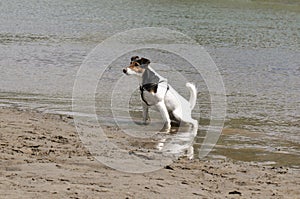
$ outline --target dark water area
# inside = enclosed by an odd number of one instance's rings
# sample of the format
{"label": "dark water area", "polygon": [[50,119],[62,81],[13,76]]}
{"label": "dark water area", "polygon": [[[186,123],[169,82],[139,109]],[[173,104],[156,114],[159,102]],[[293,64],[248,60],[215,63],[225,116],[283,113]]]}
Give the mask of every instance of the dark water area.
{"label": "dark water area", "polygon": [[[90,51],[105,39],[119,32],[134,28],[153,27],[163,27],[182,32],[195,40],[207,50],[219,69],[225,85],[227,101],[227,108],[225,127],[231,129],[242,129],[250,133],[245,134],[241,131],[225,132],[211,155],[215,157],[230,157],[237,160],[265,162],[284,164],[286,158],[289,165],[299,166],[300,148],[300,63],[299,55],[300,48],[300,3],[295,0],[272,0],[248,1],[244,0],[220,1],[191,0],[183,1],[142,1],[127,0],[123,1],[98,1],[94,0],[82,1],[77,0],[63,1],[34,1],[2,0],[0,4],[0,105],[35,109],[40,111],[63,114],[72,114],[72,93],[77,71]],[[202,80],[197,85],[199,89],[197,105],[193,115],[198,118],[200,124],[199,137],[194,145],[198,146],[210,119],[210,107],[209,94]],[[108,107],[108,103],[101,92],[97,92],[98,107]],[[126,63],[115,66],[110,70],[111,77],[117,77]],[[176,84],[176,80],[169,79],[186,97],[185,89]],[[140,113],[140,107],[131,105],[130,110]],[[102,115],[107,121],[111,121],[110,115]],[[191,76],[190,82],[199,81]],[[110,82],[116,78],[108,78]],[[167,71],[160,71],[163,75]]]}

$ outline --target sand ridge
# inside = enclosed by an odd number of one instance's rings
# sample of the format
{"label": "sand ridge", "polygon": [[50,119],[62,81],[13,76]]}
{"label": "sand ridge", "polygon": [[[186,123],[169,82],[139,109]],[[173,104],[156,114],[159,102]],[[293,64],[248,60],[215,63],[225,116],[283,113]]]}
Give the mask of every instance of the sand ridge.
{"label": "sand ridge", "polygon": [[183,158],[155,172],[139,174],[133,174],[116,171],[95,160],[81,143],[71,119],[64,116],[52,115],[9,108],[0,108],[0,198],[297,198],[300,193],[300,171],[290,168],[253,165],[251,163],[235,162],[228,160],[187,160]]}

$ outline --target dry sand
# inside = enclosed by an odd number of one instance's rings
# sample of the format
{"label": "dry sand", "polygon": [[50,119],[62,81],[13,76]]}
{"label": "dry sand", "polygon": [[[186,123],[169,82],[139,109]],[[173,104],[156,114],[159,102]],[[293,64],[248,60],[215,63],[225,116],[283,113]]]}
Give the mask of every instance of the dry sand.
{"label": "dry sand", "polygon": [[233,162],[229,160],[187,160],[183,158],[164,168],[154,172],[141,174],[133,174],[116,171],[96,161],[82,145],[74,127],[70,124],[71,120],[65,117],[0,107],[0,198],[132,198],[300,198],[300,171],[289,168],[260,166],[249,163]]}

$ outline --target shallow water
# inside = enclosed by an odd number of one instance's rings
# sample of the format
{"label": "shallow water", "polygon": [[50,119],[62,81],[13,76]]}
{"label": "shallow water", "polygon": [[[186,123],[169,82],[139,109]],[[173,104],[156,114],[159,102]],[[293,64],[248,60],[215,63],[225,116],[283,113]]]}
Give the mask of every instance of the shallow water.
{"label": "shallow water", "polygon": [[[256,137],[251,136],[245,141],[241,132],[236,132],[234,136],[224,134],[213,156],[223,155],[239,160],[268,161],[289,158],[288,154],[299,159],[300,129],[300,61],[299,57],[300,19],[300,6],[298,1],[245,1],[241,0],[225,1],[198,1],[194,0],[184,1],[137,1],[129,0],[120,2],[115,0],[109,2],[92,0],[83,2],[78,0],[64,1],[27,1],[26,3],[15,0],[0,2],[0,105],[12,105],[25,108],[27,107],[48,112],[67,114],[72,114],[71,100],[74,81],[78,70],[85,57],[97,44],[115,33],[133,28],[138,28],[151,26],[169,28],[186,34],[201,44],[210,54],[218,67],[224,81],[227,97],[227,111],[225,127],[248,130],[263,137],[263,143],[257,143]],[[109,84],[122,76],[121,69],[128,63],[124,56],[107,70],[105,81],[98,84],[97,103],[97,110],[105,124],[111,124],[111,114],[105,92],[110,93],[109,87],[105,87],[105,83]],[[209,94],[203,80],[187,71],[178,71],[188,76],[191,82],[195,81],[199,89],[198,102],[193,116],[198,119],[201,126],[198,137],[204,136],[210,117],[210,105]],[[160,69],[161,74],[168,75],[170,83],[187,98],[188,94],[180,82],[176,81],[176,75]],[[135,105],[138,99],[138,92],[133,97],[130,110],[140,115],[141,108]],[[299,165],[299,162],[291,160],[289,165]],[[200,137],[194,145],[199,147]],[[150,57],[155,56],[155,52],[149,52]],[[280,157],[276,156],[280,148]],[[239,153],[232,153],[234,149]],[[245,158],[246,153],[251,154]]]}

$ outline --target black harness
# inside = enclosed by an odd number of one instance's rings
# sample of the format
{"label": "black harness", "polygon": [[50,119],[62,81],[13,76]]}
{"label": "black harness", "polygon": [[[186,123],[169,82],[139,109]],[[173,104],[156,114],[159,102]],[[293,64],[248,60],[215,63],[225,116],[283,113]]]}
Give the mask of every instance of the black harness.
{"label": "black harness", "polygon": [[[141,85],[140,86],[140,90],[141,98],[146,105],[148,106],[152,106],[153,104],[152,105],[148,104],[148,103],[144,98],[144,94],[143,96],[144,91],[152,92],[156,93],[157,92],[158,84],[164,82],[164,80],[161,81],[157,83],[149,83]],[[169,89],[169,85],[167,85],[167,87],[166,94]]]}

